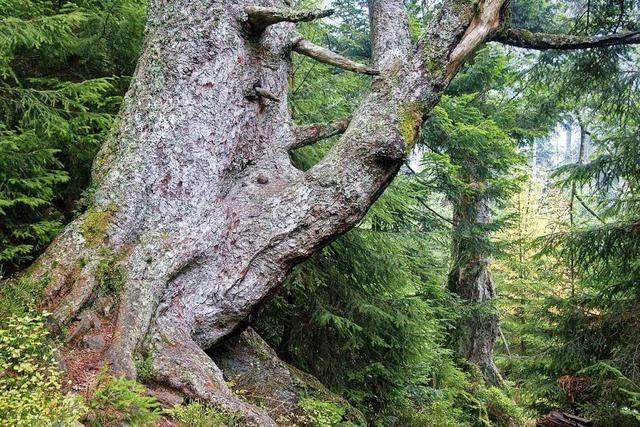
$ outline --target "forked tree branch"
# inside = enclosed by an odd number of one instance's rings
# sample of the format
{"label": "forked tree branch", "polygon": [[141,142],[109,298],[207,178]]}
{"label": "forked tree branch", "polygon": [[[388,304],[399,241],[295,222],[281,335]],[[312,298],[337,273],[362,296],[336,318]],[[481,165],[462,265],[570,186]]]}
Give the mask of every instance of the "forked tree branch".
{"label": "forked tree branch", "polygon": [[313,144],[320,141],[345,132],[352,118],[348,117],[333,122],[325,123],[321,123],[299,126],[294,129],[294,143],[288,148],[292,150]]}
{"label": "forked tree branch", "polygon": [[311,21],[329,16],[335,13],[333,9],[320,10],[320,9],[299,10],[288,8],[267,7],[255,6],[249,6],[244,9],[252,28],[256,32],[261,32],[268,26],[282,22],[290,22],[294,23]]}
{"label": "forked tree branch", "polygon": [[359,63],[338,54],[330,50],[315,44],[299,36],[293,43],[293,50],[298,53],[309,57],[319,62],[355,72],[371,75],[376,75],[380,72],[371,68],[366,65]]}
{"label": "forked tree branch", "polygon": [[539,50],[565,50],[578,49],[599,48],[620,45],[640,44],[640,32],[622,32],[608,35],[586,36],[579,36],[563,34],[537,33],[522,29],[510,28],[500,32],[493,37],[493,41],[517,47]]}

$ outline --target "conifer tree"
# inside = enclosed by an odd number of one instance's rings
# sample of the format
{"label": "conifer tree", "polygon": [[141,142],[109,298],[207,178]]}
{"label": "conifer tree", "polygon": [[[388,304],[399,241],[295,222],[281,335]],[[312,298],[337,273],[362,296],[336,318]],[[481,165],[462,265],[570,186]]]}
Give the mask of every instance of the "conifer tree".
{"label": "conifer tree", "polygon": [[0,153],[0,275],[8,275],[23,266],[48,244],[66,222],[72,218],[82,192],[88,186],[91,160],[113,124],[128,82],[126,75],[132,74],[141,40],[144,15],[143,2],[125,0],[117,1],[107,8],[99,2],[81,1],[74,3],[59,3],[39,0],[27,1],[4,0],[0,5]]}

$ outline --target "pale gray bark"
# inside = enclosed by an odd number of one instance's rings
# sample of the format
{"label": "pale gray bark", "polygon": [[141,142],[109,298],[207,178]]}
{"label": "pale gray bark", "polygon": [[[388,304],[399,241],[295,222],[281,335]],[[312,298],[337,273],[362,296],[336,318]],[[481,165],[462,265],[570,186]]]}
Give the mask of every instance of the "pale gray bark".
{"label": "pale gray bark", "polygon": [[[92,208],[68,226],[28,273],[50,281],[43,307],[52,312],[52,323],[74,329],[81,311],[98,311],[107,345],[98,358],[109,363],[113,371],[136,377],[134,361],[141,354],[153,362],[150,380],[187,395],[238,409],[258,425],[274,425],[265,412],[242,403],[227,389],[219,369],[204,352],[243,328],[263,301],[277,291],[290,269],[358,222],[396,174],[416,138],[425,114],[431,110],[467,56],[498,28],[501,0],[484,0],[481,7],[463,0],[446,2],[419,43],[411,47],[403,0],[371,0],[373,67],[381,73],[375,78],[342,137],[319,163],[304,173],[292,166],[288,153],[295,140],[287,99],[294,25],[286,22],[263,26],[248,22],[247,6],[286,7],[281,0],[150,0],[145,45],[130,89],[125,99],[122,122],[108,144],[102,148],[94,166],[95,195]],[[97,309],[105,298],[117,305],[116,316]],[[63,357],[76,357],[71,346]]]}
{"label": "pale gray bark", "polygon": [[467,304],[468,312],[463,315],[454,334],[454,346],[459,357],[479,367],[488,385],[501,385],[502,379],[493,359],[494,348],[499,332],[499,319],[494,305],[496,294],[490,269],[490,258],[484,246],[489,242],[488,230],[482,229],[491,223],[491,214],[487,198],[480,196],[463,196],[454,201],[452,252],[452,268],[449,275],[448,288],[462,299]]}
{"label": "pale gray bark", "polygon": [[344,133],[348,127],[351,119],[350,117],[338,120],[328,123],[319,123],[301,126],[294,128],[294,140],[289,150],[297,149]]}
{"label": "pale gray bark", "polygon": [[495,41],[512,46],[538,50],[568,50],[579,49],[602,48],[613,46],[639,44],[640,42],[640,32],[636,31],[627,31],[613,34],[589,36],[562,34],[538,33],[516,28],[506,28],[505,30],[498,33],[493,37]]}
{"label": "pale gray bark", "polygon": [[262,32],[268,26],[282,22],[306,22],[332,15],[334,11],[332,9],[324,10],[299,10],[282,7],[268,7],[251,5],[244,8],[244,10],[247,16],[252,29],[257,32]]}

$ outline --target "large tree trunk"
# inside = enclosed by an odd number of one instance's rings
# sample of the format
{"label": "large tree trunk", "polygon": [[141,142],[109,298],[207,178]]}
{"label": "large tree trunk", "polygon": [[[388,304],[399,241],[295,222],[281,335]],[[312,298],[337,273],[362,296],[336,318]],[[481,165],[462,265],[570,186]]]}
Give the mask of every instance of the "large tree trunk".
{"label": "large tree trunk", "polygon": [[[113,371],[136,378],[135,360],[143,358],[152,366],[144,379],[175,391],[243,411],[261,425],[274,424],[264,413],[239,401],[228,390],[219,369],[204,351],[243,328],[263,301],[276,291],[291,268],[358,222],[395,175],[412,145],[425,114],[429,112],[468,54],[497,29],[502,1],[468,2],[446,2],[419,43],[411,48],[403,0],[371,0],[373,66],[379,71],[344,135],[322,161],[305,173],[291,166],[288,150],[296,145],[287,100],[291,50],[296,42],[292,23],[256,18],[249,21],[245,7],[250,5],[286,7],[285,0],[150,0],[145,43],[130,90],[126,96],[121,123],[109,142],[102,148],[94,166],[95,193],[92,207],[67,227],[27,274],[49,282],[42,308],[51,312],[52,324],[69,331],[67,349],[63,354],[72,373],[107,361]],[[76,382],[91,382],[82,375],[72,378]],[[90,350],[76,350],[84,342]]]}
{"label": "large tree trunk", "polygon": [[491,385],[499,385],[503,382],[493,359],[494,346],[499,332],[499,320],[493,304],[496,296],[490,269],[490,260],[486,247],[489,242],[489,234],[486,228],[491,223],[491,214],[486,196],[464,195],[454,201],[452,252],[452,268],[449,275],[448,284],[449,290],[457,294],[468,306],[459,323],[458,328],[454,335],[456,351],[459,357],[472,363],[479,367],[487,383]]}

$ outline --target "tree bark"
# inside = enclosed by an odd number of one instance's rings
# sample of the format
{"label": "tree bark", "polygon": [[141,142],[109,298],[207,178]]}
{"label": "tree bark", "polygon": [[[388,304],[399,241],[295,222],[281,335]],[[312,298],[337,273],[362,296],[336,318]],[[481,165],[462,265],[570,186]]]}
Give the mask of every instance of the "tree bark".
{"label": "tree bark", "polygon": [[[421,40],[411,47],[403,0],[370,0],[374,70],[379,71],[340,140],[320,162],[305,173],[293,167],[288,152],[296,143],[286,98],[295,26],[279,13],[278,23],[249,21],[246,6],[285,7],[285,0],[150,0],[144,46],[117,130],[102,148],[94,164],[94,196],[91,208],[68,226],[26,274],[49,282],[41,307],[51,313],[51,326],[68,331],[69,342],[62,355],[70,368],[109,364],[113,372],[136,378],[136,361],[145,360],[150,367],[144,381],[239,411],[259,426],[275,424],[264,412],[239,400],[228,390],[219,368],[205,352],[246,327],[258,307],[277,290],[292,267],[357,223],[397,173],[414,142],[422,122],[465,59],[498,28],[503,0],[445,2]],[[100,336],[104,340],[90,340],[90,350],[76,348],[84,336]],[[90,383],[90,379],[75,377],[73,381]]]}
{"label": "tree bark", "polygon": [[485,229],[492,220],[487,198],[476,195],[469,196],[465,195],[454,201],[454,224],[452,232],[452,254],[453,264],[448,281],[448,288],[468,304],[469,311],[463,315],[454,336],[456,352],[459,357],[478,366],[482,373],[487,384],[498,386],[502,384],[502,378],[493,360],[494,346],[499,333],[499,319],[493,304],[496,294],[490,269],[490,259],[485,246],[489,243],[489,232]]}
{"label": "tree bark", "polygon": [[283,416],[287,417],[294,423],[296,417],[303,418],[305,414],[304,408],[299,405],[303,398],[309,398],[332,403],[344,410],[343,422],[349,422],[357,426],[366,426],[367,422],[361,412],[351,406],[347,401],[331,392],[312,376],[280,360],[276,354],[268,345],[252,328],[248,328],[240,335],[227,340],[212,353],[212,357],[224,372],[225,376],[239,388],[245,391],[249,398],[253,401],[260,402],[274,420]]}

